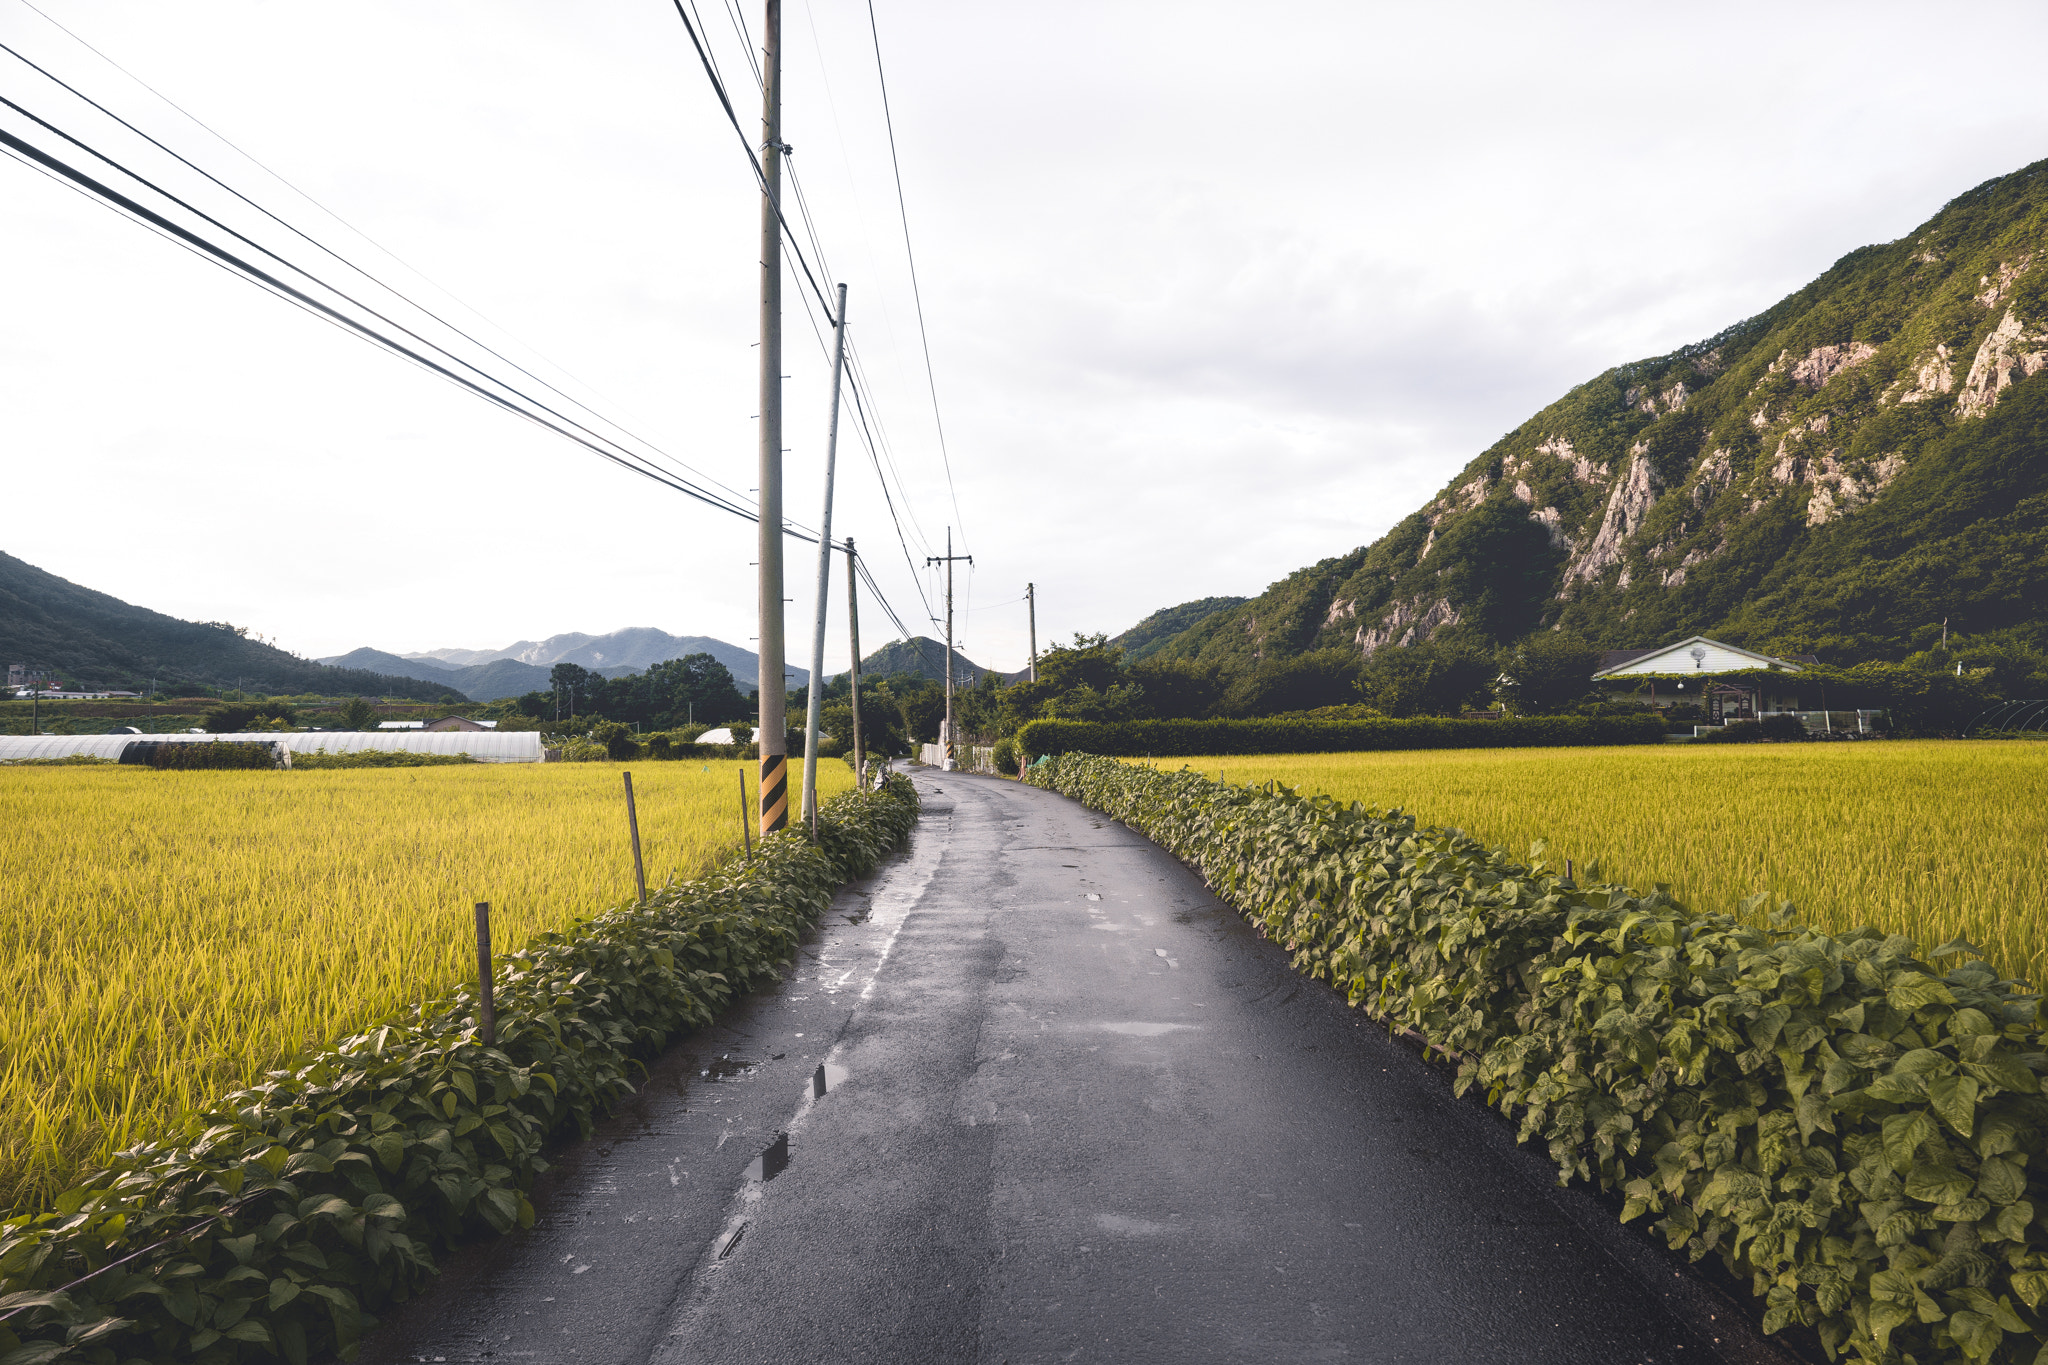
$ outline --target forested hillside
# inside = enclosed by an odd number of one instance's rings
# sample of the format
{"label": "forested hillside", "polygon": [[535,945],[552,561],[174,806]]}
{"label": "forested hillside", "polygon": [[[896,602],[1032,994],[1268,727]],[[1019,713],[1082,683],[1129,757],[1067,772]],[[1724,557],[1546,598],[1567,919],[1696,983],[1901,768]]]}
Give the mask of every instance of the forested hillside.
{"label": "forested hillside", "polygon": [[291,694],[391,696],[435,700],[450,692],[448,686],[418,679],[322,665],[247,637],[242,630],[226,623],[195,623],[171,617],[72,583],[0,552],[0,663],[25,663],[52,670],[69,683],[141,691],[154,681],[159,691],[189,684]]}
{"label": "forested hillside", "polygon": [[1972,189],[1902,240],[1852,251],[1820,278],[1764,313],[1676,353],[1617,367],[1566,394],[1474,459],[1438,496],[1372,544],[1296,572],[1251,601],[1205,618],[1157,647],[1160,655],[1241,671],[1259,662],[1338,646],[1359,655],[1434,640],[1490,647],[1558,628],[1605,648],[1643,647],[1698,633],[1782,655],[1812,652],[1831,664],[1906,657],[1949,631],[1993,644],[2048,645],[2048,315],[2048,161]]}

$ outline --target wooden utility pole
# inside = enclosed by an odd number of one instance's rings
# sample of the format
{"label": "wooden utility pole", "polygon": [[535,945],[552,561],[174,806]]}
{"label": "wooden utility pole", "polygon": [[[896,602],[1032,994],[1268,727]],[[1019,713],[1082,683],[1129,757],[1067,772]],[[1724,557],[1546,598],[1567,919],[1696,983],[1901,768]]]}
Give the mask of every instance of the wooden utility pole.
{"label": "wooden utility pole", "polygon": [[944,677],[945,703],[943,770],[950,771],[954,770],[956,742],[954,696],[953,643],[953,564],[957,559],[972,563],[972,556],[957,556],[952,553],[950,526],[947,532],[947,554],[942,557],[927,557],[927,564],[944,563],[946,567],[945,668]]}
{"label": "wooden utility pole", "polygon": [[831,526],[841,388],[844,364],[847,287],[843,282],[837,288],[837,317],[826,452],[823,505],[819,532],[814,626],[807,693],[802,816],[815,829],[817,813],[817,774],[830,566],[832,552]]}
{"label": "wooden utility pole", "polygon": [[851,743],[855,769],[857,789],[864,788],[865,776],[864,753],[860,714],[859,683],[861,659],[857,606],[856,554],[854,538],[848,536],[846,542],[850,640],[852,657],[849,674],[851,695]]}
{"label": "wooden utility pole", "polygon": [[764,838],[788,823],[786,694],[783,597],[782,420],[781,328],[780,323],[781,245],[779,187],[783,144],[780,129],[780,0],[765,0],[762,63],[763,115],[760,154],[764,190],[761,213],[758,471],[758,677],[759,829]]}
{"label": "wooden utility pole", "polygon": [[1035,683],[1037,679],[1037,658],[1035,624],[1035,584],[1027,583],[1027,597],[1030,638],[1029,681]]}

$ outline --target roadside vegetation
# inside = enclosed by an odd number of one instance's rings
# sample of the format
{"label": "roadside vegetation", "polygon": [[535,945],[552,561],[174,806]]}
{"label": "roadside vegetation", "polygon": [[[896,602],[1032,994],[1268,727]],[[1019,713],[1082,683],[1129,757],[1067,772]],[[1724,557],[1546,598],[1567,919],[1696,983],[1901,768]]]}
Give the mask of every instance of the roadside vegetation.
{"label": "roadside vegetation", "polygon": [[1544,1144],[1562,1179],[1588,1180],[1622,1198],[1621,1220],[1641,1222],[1695,1260],[1711,1256],[1750,1286],[1766,1332],[1797,1331],[1808,1348],[1874,1365],[1945,1361],[2032,1365],[2048,1352],[2048,1062],[2040,999],[1961,939],[1932,944],[1870,926],[1818,932],[1789,904],[1756,923],[1760,903],[1696,909],[1591,872],[1570,878],[1540,844],[1525,859],[1463,835],[1353,803],[1071,753],[1031,769],[1028,780],[1071,796],[1150,837],[1199,870],[1216,895],[1289,953],[1293,969],[1328,984],[1388,1027],[1410,1031],[1456,1067],[1456,1093],[1476,1093],[1518,1124],[1520,1141]]}
{"label": "roadside vegetation", "polygon": [[[490,901],[496,941],[506,948],[633,897],[634,880],[620,772],[616,766],[472,764],[368,771],[168,772],[101,763],[0,772],[0,1009],[0,1209],[53,1197],[83,1169],[172,1126],[228,1090],[247,1085],[298,1051],[347,1034],[405,1005],[440,995],[475,972],[472,903]],[[635,774],[638,817],[650,887],[700,874],[741,845],[741,761],[667,763]],[[823,796],[851,789],[851,769],[838,762],[819,766]]]}
{"label": "roadside vegetation", "polygon": [[1168,771],[1184,767],[1235,783],[1281,782],[1304,793],[1406,812],[1425,825],[1459,829],[1485,844],[1521,851],[1546,840],[1551,862],[1641,888],[1664,885],[1679,902],[1705,912],[1730,912],[1749,895],[1796,903],[1804,921],[1832,930],[1867,924],[1932,944],[1962,937],[1982,948],[2000,972],[2048,986],[2048,755],[2036,744],[2000,741],[1968,745],[1903,740],[1895,743],[1329,754],[1155,760],[1152,766]]}

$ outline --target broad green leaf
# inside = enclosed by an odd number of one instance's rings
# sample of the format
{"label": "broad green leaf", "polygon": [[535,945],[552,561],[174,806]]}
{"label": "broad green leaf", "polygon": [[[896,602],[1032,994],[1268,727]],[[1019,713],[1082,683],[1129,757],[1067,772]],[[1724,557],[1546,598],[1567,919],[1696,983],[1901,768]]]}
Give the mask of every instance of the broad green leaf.
{"label": "broad green leaf", "polygon": [[1972,1136],[1978,1097],[1978,1082],[1970,1076],[1946,1076],[1931,1081],[1928,1085],[1928,1098],[1936,1113],[1964,1138]]}
{"label": "broad green leaf", "polygon": [[1885,1117],[1882,1124],[1882,1144],[1885,1155],[1894,1170],[1902,1174],[1908,1170],[1920,1145],[1936,1134],[1935,1122],[1924,1112],[1914,1111]]}

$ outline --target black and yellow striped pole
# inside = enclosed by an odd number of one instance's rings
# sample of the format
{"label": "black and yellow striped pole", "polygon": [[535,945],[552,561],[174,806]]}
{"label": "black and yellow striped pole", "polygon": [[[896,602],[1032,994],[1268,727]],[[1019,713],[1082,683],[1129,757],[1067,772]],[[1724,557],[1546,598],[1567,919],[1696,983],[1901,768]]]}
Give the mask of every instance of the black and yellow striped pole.
{"label": "black and yellow striped pole", "polygon": [[762,78],[763,108],[761,156],[762,179],[758,455],[758,677],[759,829],[763,838],[785,827],[788,821],[786,692],[783,581],[781,319],[780,315],[781,231],[779,205],[780,163],[785,150],[780,130],[779,0],[767,0],[764,17]]}

